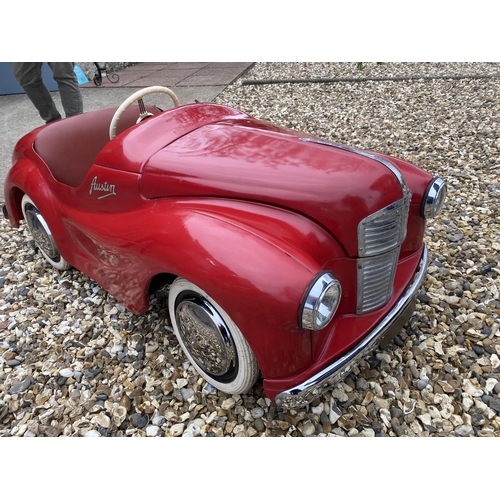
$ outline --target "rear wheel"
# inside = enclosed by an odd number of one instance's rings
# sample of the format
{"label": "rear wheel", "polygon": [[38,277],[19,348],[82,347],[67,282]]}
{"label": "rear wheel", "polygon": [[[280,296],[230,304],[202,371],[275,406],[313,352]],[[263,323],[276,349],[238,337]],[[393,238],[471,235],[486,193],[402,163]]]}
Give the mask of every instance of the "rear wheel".
{"label": "rear wheel", "polygon": [[201,289],[187,280],[178,277],[170,287],[169,296],[169,311],[175,334],[188,359],[202,376],[212,385],[223,392],[230,394],[246,393],[254,386],[259,374],[259,368],[253,352],[239,329],[236,325],[219,305]]}
{"label": "rear wheel", "polygon": [[36,245],[47,262],[55,268],[59,270],[66,270],[72,266],[62,258],[57,247],[51,232],[48,226],[40,212],[34,203],[28,195],[24,195],[22,199],[22,209],[25,220]]}

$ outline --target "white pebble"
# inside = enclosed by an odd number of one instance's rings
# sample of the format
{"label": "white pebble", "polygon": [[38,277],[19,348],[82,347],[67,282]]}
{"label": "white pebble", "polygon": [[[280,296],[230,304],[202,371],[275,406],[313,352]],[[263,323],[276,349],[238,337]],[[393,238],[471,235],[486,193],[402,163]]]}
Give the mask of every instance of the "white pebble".
{"label": "white pebble", "polygon": [[87,432],[86,432],[84,436],[87,437],[102,437],[100,433],[96,430],[91,430]]}
{"label": "white pebble", "polygon": [[159,431],[159,427],[155,425],[148,425],[146,429],[146,435],[149,437],[156,437]]}
{"label": "white pebble", "polygon": [[485,388],[489,394],[490,393],[491,393],[494,388],[498,382],[499,381],[495,378],[488,378],[486,382]]}
{"label": "white pebble", "polygon": [[474,386],[470,380],[468,379],[464,379],[463,383],[463,387],[466,393],[473,397],[479,397],[483,395],[483,391]]}
{"label": "white pebble", "polygon": [[170,434],[174,437],[176,437],[181,436],[184,430],[185,426],[185,424],[184,423],[180,423],[172,426],[170,430]]}

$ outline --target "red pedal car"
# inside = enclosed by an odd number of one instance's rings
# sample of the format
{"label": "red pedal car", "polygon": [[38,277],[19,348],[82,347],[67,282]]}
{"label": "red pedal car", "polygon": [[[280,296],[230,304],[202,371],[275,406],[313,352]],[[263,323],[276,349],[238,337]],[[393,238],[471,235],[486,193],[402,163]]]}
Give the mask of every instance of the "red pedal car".
{"label": "red pedal car", "polygon": [[[243,393],[251,389],[260,373],[267,396],[285,409],[305,405],[345,377],[360,358],[393,338],[412,313],[416,294],[423,281],[427,262],[427,251],[423,241],[426,219],[439,213],[446,196],[446,184],[406,161],[325,141],[264,122],[229,107],[207,103],[179,106],[175,93],[163,87],[151,87],[135,93],[118,108],[95,111],[45,125],[24,136],[17,145],[6,181],[4,214],[16,228],[24,218],[43,257],[60,271],[72,266],[91,277],[133,313],[146,312],[152,292],[169,283],[169,307],[171,323],[187,358],[208,382],[225,393]],[[171,95],[176,107],[163,111],[143,104],[144,95],[160,91]]]}

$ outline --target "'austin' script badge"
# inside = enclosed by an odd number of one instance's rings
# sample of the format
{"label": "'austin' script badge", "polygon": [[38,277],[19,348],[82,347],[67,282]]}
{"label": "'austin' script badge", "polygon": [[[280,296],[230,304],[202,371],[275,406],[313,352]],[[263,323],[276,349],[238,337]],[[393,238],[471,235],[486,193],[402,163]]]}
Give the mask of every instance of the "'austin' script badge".
{"label": "'austin' script badge", "polygon": [[92,180],[90,185],[89,196],[94,192],[99,192],[106,193],[97,197],[98,201],[112,195],[115,196],[116,194],[115,189],[115,185],[107,182],[99,183],[96,175]]}

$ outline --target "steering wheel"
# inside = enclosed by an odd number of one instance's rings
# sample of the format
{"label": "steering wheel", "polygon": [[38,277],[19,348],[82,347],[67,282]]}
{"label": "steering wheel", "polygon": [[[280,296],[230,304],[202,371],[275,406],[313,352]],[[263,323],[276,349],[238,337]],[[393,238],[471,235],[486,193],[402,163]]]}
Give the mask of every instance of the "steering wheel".
{"label": "steering wheel", "polygon": [[174,102],[174,106],[179,106],[179,101],[175,93],[167,87],[159,86],[151,86],[137,91],[124,101],[115,112],[110,124],[109,133],[110,140],[115,138],[118,121],[126,109],[137,100],[139,104],[140,114],[136,124],[150,116],[154,116],[151,113],[147,112],[142,98],[148,94],[157,93],[164,93],[169,95]]}

